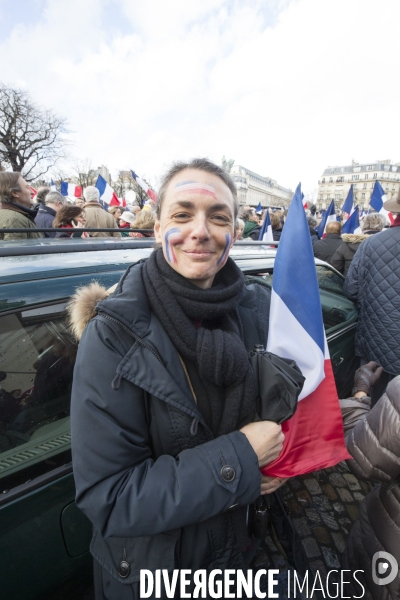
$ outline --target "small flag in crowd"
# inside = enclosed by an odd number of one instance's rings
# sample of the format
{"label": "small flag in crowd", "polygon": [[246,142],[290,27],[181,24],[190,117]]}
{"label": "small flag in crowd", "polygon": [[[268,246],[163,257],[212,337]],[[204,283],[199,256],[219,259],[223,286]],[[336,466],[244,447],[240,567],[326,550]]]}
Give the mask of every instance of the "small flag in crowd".
{"label": "small flag in crowd", "polygon": [[343,234],[357,234],[361,233],[361,231],[359,219],[359,210],[357,205],[352,213],[346,222],[343,226],[342,231]]}
{"label": "small flag in crowd", "polygon": [[255,211],[256,214],[262,214],[263,210],[260,201]]}
{"label": "small flag in crowd", "polygon": [[61,194],[64,196],[75,197],[79,198],[82,197],[82,187],[77,185],[66,182],[61,182]]}
{"label": "small flag in crowd", "polygon": [[304,194],[302,191],[301,195],[301,199],[302,201],[303,207],[305,210],[308,209],[308,202],[306,201],[304,201]]}
{"label": "small flag in crowd", "polygon": [[155,193],[144,180],[139,177],[132,169],[131,171],[132,177],[145,192],[153,201],[154,202],[156,202],[157,198],[156,194]]}
{"label": "small flag in crowd", "polygon": [[31,198],[34,198],[36,196],[37,192],[37,190],[31,186],[29,186],[30,191],[31,195]]}
{"label": "small flag in crowd", "polygon": [[383,207],[384,202],[386,202],[387,198],[385,193],[379,181],[375,181],[374,187],[370,201],[370,204],[375,211],[383,216],[387,219],[393,224],[394,219],[392,213],[385,210]]}
{"label": "small flag in crowd", "polygon": [[354,205],[354,203],[353,184],[351,184],[348,194],[344,203],[342,207],[342,212],[343,212],[349,215],[352,214]]}
{"label": "small flag in crowd", "polygon": [[292,418],[281,424],[285,437],[283,450],[277,459],[262,469],[262,473],[269,476],[287,478],[332,466],[343,460],[350,458],[345,446],[342,419],[334,377],[323,325],[319,290],[309,229],[302,203],[300,183],[290,206],[275,260],[271,299],[267,350],[285,358],[295,360],[305,377],[304,387],[299,397],[297,410]]}
{"label": "small flag in crowd", "polygon": [[269,214],[269,210],[267,208],[262,225],[259,236],[259,241],[271,242],[275,241],[273,239],[273,235],[271,223]]}
{"label": "small flag in crowd", "polygon": [[320,224],[315,228],[319,235],[322,240],[326,235],[326,227],[328,223],[336,221],[336,213],[335,208],[334,201],[332,200],[322,219]]}
{"label": "small flag in crowd", "polygon": [[57,188],[53,179],[51,179],[51,183],[50,188],[51,191],[57,191]]}
{"label": "small flag in crowd", "polygon": [[100,174],[98,177],[95,186],[99,191],[100,195],[100,199],[107,204],[111,206],[126,206],[126,200],[119,200],[114,190]]}

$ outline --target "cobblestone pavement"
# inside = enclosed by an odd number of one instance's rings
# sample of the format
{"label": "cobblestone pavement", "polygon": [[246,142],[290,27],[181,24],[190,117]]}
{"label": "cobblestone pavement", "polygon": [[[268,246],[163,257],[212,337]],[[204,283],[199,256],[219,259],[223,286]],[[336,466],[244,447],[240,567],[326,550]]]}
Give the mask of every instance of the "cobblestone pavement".
{"label": "cobblestone pavement", "polygon": [[[318,570],[324,583],[326,574],[333,569],[343,569],[342,555],[345,549],[347,537],[358,514],[359,503],[373,487],[369,484],[357,479],[349,470],[345,463],[341,463],[335,467],[290,479],[281,489],[282,496],[304,550],[313,580]],[[271,568],[278,568],[284,571],[288,568],[288,564],[282,556],[271,536],[268,536],[267,543],[273,565]],[[317,599],[325,597],[321,594],[316,592],[312,597]],[[297,595],[296,598],[306,598],[311,596]],[[281,598],[288,597],[283,590]]]}

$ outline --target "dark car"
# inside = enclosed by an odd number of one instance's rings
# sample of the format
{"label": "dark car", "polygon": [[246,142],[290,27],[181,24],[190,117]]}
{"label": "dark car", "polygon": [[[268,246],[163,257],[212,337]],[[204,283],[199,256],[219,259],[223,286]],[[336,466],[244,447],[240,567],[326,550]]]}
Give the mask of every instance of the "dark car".
{"label": "dark car", "polygon": [[[75,493],[71,459],[69,418],[70,394],[76,346],[67,326],[65,308],[71,295],[79,287],[96,280],[107,287],[114,285],[129,265],[150,255],[153,241],[107,239],[101,240],[47,240],[0,242],[0,479],[1,483],[0,510],[0,546],[2,597],[21,600],[39,598],[78,598],[77,581],[90,586],[92,563],[88,548],[91,536],[91,524],[75,505],[74,498]],[[342,293],[343,277],[327,264],[316,260],[324,322],[339,394],[342,398],[350,393],[355,368],[354,341],[357,312],[354,304]],[[248,278],[270,288],[276,250],[236,245],[230,253]]]}

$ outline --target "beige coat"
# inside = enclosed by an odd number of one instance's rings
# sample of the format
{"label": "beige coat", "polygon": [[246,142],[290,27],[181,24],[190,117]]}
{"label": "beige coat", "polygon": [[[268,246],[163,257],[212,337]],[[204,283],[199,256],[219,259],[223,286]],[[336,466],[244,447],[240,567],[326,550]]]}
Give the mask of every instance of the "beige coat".
{"label": "beige coat", "polygon": [[394,600],[400,598],[400,571],[392,583],[377,586],[372,580],[372,558],[377,551],[385,551],[393,555],[400,567],[400,375],[389,383],[386,391],[375,406],[369,411],[369,398],[361,402],[355,399],[342,400],[341,405],[344,422],[347,449],[354,459],[347,462],[354,473],[360,478],[377,484],[361,503],[359,516],[348,538],[345,558],[346,568],[353,570],[360,569],[364,571],[360,578],[367,589],[364,599],[385,600]]}
{"label": "beige coat", "polygon": [[120,234],[117,223],[112,215],[102,208],[98,202],[87,202],[84,207],[86,218],[86,228],[104,228],[117,229],[118,231],[109,233],[103,232],[99,232],[89,233],[90,237],[120,237]]}

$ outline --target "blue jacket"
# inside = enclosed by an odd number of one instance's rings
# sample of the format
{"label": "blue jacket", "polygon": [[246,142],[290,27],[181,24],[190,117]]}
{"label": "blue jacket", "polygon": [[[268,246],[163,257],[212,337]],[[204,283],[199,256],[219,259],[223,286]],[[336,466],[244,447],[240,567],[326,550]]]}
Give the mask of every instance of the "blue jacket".
{"label": "blue jacket", "polygon": [[350,299],[357,301],[359,312],[359,318],[356,336],[356,354],[370,361],[373,360],[383,367],[386,372],[396,375],[400,373],[400,227],[392,227],[368,238],[359,246],[349,268],[344,285],[344,291]]}
{"label": "blue jacket", "polygon": [[[215,439],[198,409],[177,352],[162,326],[150,309],[142,279],[142,264],[138,263],[127,270],[114,293],[96,306],[97,314],[85,328],[78,350],[73,382],[71,409],[72,450],[78,505],[95,526],[91,547],[92,554],[108,573],[119,582],[132,585],[132,597],[138,597],[139,569],[210,568],[243,568],[242,553],[236,542],[230,507],[237,504],[243,508],[256,499],[260,491],[260,474],[256,455],[246,438],[239,430]],[[260,340],[263,332],[258,327],[258,310],[264,301],[263,313],[268,314],[269,294],[260,286],[252,284],[248,287],[240,303],[239,312],[243,325],[246,346],[250,351]],[[124,579],[118,574],[122,559],[130,564],[130,575]],[[235,474],[232,480],[223,479],[223,464],[232,466]]]}
{"label": "blue jacket", "polygon": [[[36,227],[41,228],[49,228],[53,227],[53,222],[56,216],[57,212],[48,205],[41,204],[38,210],[37,216],[35,218],[35,223]],[[56,236],[56,232],[43,232],[44,237],[48,238],[52,238]]]}

